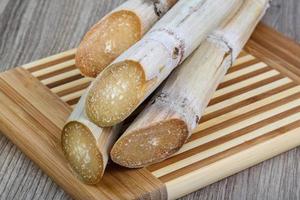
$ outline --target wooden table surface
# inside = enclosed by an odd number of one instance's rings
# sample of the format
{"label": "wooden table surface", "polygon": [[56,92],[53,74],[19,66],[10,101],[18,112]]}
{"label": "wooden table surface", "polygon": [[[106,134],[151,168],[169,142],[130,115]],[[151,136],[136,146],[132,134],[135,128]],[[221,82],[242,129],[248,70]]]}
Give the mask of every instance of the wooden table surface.
{"label": "wooden table surface", "polygon": [[[76,47],[88,28],[114,7],[118,5],[123,0],[90,0],[86,1],[80,0],[0,0],[0,72],[22,64]],[[265,199],[300,199],[300,153],[300,148],[297,148],[223,180],[182,198],[186,200],[197,199]],[[14,145],[4,136],[0,133],[0,199],[53,199],[58,200],[72,199],[31,161]],[[274,0],[263,21],[296,41],[300,42],[300,0]]]}

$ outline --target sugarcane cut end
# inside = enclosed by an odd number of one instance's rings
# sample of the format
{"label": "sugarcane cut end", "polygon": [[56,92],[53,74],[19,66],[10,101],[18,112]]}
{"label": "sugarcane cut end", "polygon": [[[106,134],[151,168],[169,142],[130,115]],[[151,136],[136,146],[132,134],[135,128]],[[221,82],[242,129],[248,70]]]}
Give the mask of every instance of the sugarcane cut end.
{"label": "sugarcane cut end", "polygon": [[122,121],[132,113],[142,99],[145,94],[146,88],[146,83],[144,71],[141,66],[138,62],[126,60],[112,65],[110,66],[99,75],[90,90],[88,94],[85,107],[87,116],[96,124],[101,127],[107,127],[115,125]]}
{"label": "sugarcane cut end", "polygon": [[83,75],[91,77],[96,77],[104,69],[116,58],[122,53],[139,40],[141,39],[142,35],[142,29],[141,20],[134,12],[127,10],[121,10],[112,13],[96,24],[89,30],[83,39],[78,48],[75,58],[76,65],[80,70]]}
{"label": "sugarcane cut end", "polygon": [[96,140],[90,131],[86,126],[79,122],[75,121],[71,121],[66,124],[63,129],[61,139],[63,152],[70,165],[77,176],[80,180],[87,184],[97,184],[101,180],[104,170],[103,162],[103,158],[97,146]]}
{"label": "sugarcane cut end", "polygon": [[143,167],[162,161],[166,159],[178,151],[184,144],[188,137],[188,130],[187,126],[185,122],[179,119],[169,119],[164,121],[152,124],[147,127],[129,132],[127,133],[116,142],[111,151],[111,159],[116,163],[123,166],[131,168],[138,168]]}

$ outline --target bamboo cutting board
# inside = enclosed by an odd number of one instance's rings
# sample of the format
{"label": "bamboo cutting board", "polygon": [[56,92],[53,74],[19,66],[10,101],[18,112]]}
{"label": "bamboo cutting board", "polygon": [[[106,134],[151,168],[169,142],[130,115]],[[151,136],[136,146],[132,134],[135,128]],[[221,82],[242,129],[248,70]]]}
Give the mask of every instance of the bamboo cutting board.
{"label": "bamboo cutting board", "polygon": [[96,186],[84,185],[74,177],[63,156],[60,145],[60,131],[72,109],[89,83],[92,79],[82,77],[74,65],[74,55],[77,50],[72,50],[31,63],[0,74],[0,130],[26,154],[42,168],[50,177],[75,199],[174,199],[182,196],[288,150],[300,145],[300,46],[287,39],[263,25],[259,25],[246,47],[230,70],[214,95],[200,123],[187,143],[175,156],[165,161],[148,167],[144,169],[132,170],[110,164],[101,183]]}

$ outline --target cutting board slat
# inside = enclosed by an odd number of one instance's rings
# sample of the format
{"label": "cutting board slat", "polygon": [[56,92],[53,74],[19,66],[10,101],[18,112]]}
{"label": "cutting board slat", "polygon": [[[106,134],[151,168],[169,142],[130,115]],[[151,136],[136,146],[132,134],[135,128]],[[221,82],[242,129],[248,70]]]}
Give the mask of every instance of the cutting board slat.
{"label": "cutting board slat", "polygon": [[0,109],[0,128],[15,144],[44,170],[55,181],[76,199],[138,199],[149,198],[156,199],[177,198],[231,175],[290,149],[300,145],[300,46],[263,25],[259,25],[246,47],[234,64],[229,70],[224,80],[219,86],[203,116],[200,124],[193,132],[192,136],[179,152],[171,158],[143,169],[134,170],[126,169],[110,164],[101,183],[96,186],[88,186],[81,183],[75,178],[63,157],[60,145],[60,131],[67,117],[92,79],[83,77],[75,66],[75,49],[40,60],[0,74],[0,96],[1,102]]}

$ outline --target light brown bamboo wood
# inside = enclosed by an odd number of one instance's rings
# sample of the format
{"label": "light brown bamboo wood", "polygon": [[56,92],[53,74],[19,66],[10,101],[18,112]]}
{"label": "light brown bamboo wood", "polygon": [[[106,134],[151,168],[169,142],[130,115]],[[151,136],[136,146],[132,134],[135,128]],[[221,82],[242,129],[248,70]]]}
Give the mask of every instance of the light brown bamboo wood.
{"label": "light brown bamboo wood", "polygon": [[[184,64],[171,75],[165,84],[150,104],[137,118],[115,144],[111,152],[111,157],[113,161],[121,165],[132,168],[141,167],[161,161],[169,157],[179,150],[187,140],[190,135],[192,130],[197,126],[202,115],[217,87],[224,77],[226,73],[250,36],[255,27],[262,17],[268,6],[268,0],[246,0],[240,10],[228,24],[214,32]],[[233,85],[217,91],[214,96],[216,98],[226,93],[237,90],[237,87],[244,87],[249,84],[254,83],[257,79],[275,76],[278,72],[275,70],[256,76],[252,83],[249,79],[239,83],[238,85]],[[214,105],[209,108],[213,109]]]}
{"label": "light brown bamboo wood", "polygon": [[74,58],[77,51],[77,49],[70,49],[70,50],[54,55],[29,63],[22,66],[22,68],[26,69],[31,72],[37,71],[42,68],[44,68],[47,66],[51,66],[52,68],[52,64],[55,62],[56,63],[61,63],[61,61],[65,61]]}
{"label": "light brown bamboo wood", "polygon": [[46,78],[40,81],[44,84],[47,85],[53,84],[53,83],[65,80],[67,78],[73,77],[77,76],[82,77],[80,74],[79,70],[78,69],[74,69],[65,73],[60,74]]}
{"label": "light brown bamboo wood", "polygon": [[173,6],[178,0],[158,0],[154,1],[150,0],[128,0],[112,11],[103,18],[87,32],[79,46],[76,55],[76,66],[80,69],[81,73],[87,76],[95,77],[117,57],[141,38],[159,18]]}
{"label": "light brown bamboo wood", "polygon": [[51,88],[51,91],[54,93],[60,94],[60,93],[71,89],[79,86],[88,84],[90,83],[92,79],[90,78],[83,78],[81,79],[76,80],[66,83],[67,84],[57,86],[53,88]]}
{"label": "light brown bamboo wood", "polygon": [[192,1],[180,1],[147,33],[145,37],[121,55],[106,69],[99,75],[93,83],[87,97],[86,112],[88,116],[93,122],[102,127],[111,126],[120,122],[130,115],[143,101],[147,97],[151,94],[170,73],[173,69],[195,50],[200,43],[206,39],[207,35],[221,24],[229,20],[240,6],[243,0],[230,0],[225,2],[220,0],[196,0]]}

